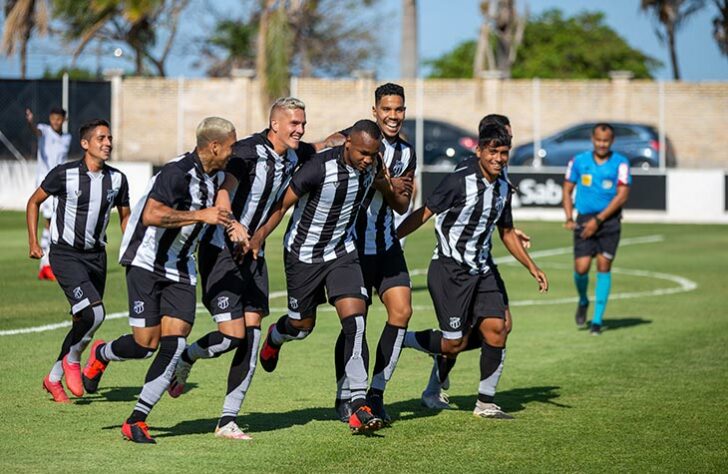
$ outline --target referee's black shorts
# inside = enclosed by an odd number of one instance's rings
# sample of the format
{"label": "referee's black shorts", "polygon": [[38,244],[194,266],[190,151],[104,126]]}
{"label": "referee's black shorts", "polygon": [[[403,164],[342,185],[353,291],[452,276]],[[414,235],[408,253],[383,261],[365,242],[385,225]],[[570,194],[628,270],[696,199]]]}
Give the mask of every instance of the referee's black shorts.
{"label": "referee's black shorts", "polygon": [[613,260],[616,255],[618,245],[620,240],[621,228],[621,215],[617,214],[605,220],[592,237],[584,239],[580,236],[583,229],[584,224],[593,219],[597,214],[585,214],[577,216],[576,223],[576,227],[573,232],[574,244],[574,257],[593,257],[600,254],[609,260]]}
{"label": "referee's black shorts", "polygon": [[105,250],[89,252],[80,251],[66,246],[53,244],[50,248],[49,257],[50,264],[56,278],[71,306],[71,314],[77,314],[87,307],[102,301],[105,289],[107,262],[107,258]]}

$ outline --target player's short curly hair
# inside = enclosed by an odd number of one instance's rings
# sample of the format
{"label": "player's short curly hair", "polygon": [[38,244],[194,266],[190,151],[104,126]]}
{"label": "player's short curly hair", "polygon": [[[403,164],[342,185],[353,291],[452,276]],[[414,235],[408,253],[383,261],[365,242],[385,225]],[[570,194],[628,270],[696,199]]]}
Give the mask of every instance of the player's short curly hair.
{"label": "player's short curly hair", "polygon": [[375,104],[378,104],[384,96],[392,95],[396,95],[401,97],[404,102],[405,98],[404,87],[397,84],[391,83],[387,83],[379,86],[375,91]]}

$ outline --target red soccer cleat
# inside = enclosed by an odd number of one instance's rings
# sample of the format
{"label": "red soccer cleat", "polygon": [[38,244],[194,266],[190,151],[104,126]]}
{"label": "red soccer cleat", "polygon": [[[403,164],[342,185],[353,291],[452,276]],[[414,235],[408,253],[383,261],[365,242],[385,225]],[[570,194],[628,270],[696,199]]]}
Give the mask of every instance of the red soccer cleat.
{"label": "red soccer cleat", "polygon": [[83,385],[87,393],[94,393],[96,392],[102,375],[108,364],[103,362],[96,357],[96,349],[105,342],[101,340],[96,340],[92,345],[89,352],[89,357],[86,365],[83,370],[82,379]]}
{"label": "red soccer cleat", "polygon": [[268,372],[273,372],[277,365],[280,351],[280,347],[275,347],[270,341],[270,335],[275,325],[275,323],[269,327],[268,333],[260,352],[260,363],[264,370]]}
{"label": "red soccer cleat", "polygon": [[126,420],[122,426],[122,435],[127,440],[142,444],[156,444],[156,442],[149,433],[147,424],[142,421],[129,424]]}
{"label": "red soccer cleat", "polygon": [[52,395],[53,399],[56,403],[71,403],[60,381],[56,382],[50,382],[49,375],[44,378],[43,383],[43,388]]}
{"label": "red soccer cleat", "polygon": [[73,363],[68,361],[68,354],[62,358],[62,364],[67,388],[68,388],[75,397],[82,397],[84,394],[84,389],[82,381],[80,363]]}
{"label": "red soccer cleat", "polygon": [[50,265],[46,265],[42,267],[41,268],[38,274],[38,279],[41,280],[45,280],[55,282],[56,278],[54,274]]}

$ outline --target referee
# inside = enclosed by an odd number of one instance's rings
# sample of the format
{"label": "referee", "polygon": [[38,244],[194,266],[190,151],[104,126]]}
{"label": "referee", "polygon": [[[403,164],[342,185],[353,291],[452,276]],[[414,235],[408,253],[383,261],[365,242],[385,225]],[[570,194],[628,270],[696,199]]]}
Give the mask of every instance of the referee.
{"label": "referee", "polygon": [[73,323],[62,344],[60,353],[50,372],[43,381],[43,386],[58,403],[68,403],[69,399],[61,383],[64,374],[67,388],[77,397],[83,396],[84,390],[81,378],[80,363],[81,354],[104,319],[106,313],[102,302],[106,278],[106,231],[112,207],[118,208],[123,233],[130,214],[127,177],[118,170],[107,165],[112,149],[112,138],[109,125],[105,120],[94,120],[80,127],[80,142],[85,154],[81,160],[69,162],[53,168],[30,198],[27,205],[27,224],[31,259],[40,259],[45,256],[37,238],[38,216],[41,205],[52,195],[54,199],[54,210],[51,220],[51,241],[49,258],[57,280],[70,303]]}

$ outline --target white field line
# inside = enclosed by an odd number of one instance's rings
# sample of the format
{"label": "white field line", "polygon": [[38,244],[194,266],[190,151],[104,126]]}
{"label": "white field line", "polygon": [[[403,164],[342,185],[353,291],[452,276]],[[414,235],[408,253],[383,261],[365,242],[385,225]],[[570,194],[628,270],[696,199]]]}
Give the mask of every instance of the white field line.
{"label": "white field line", "polygon": [[[610,295],[610,299],[624,299],[667,295],[691,291],[695,290],[699,286],[694,282],[686,278],[671,274],[638,270],[622,269],[614,267],[612,272],[635,276],[669,281],[679,285],[675,287],[658,289],[648,291],[615,293]],[[7,336],[43,332],[71,326],[70,320],[58,323],[39,326],[0,331],[0,336]],[[577,297],[554,299],[537,299],[514,301],[509,302],[511,306],[547,305],[571,303],[577,302]],[[660,242],[665,239],[661,234],[649,236],[621,239],[620,246]],[[568,254],[573,251],[573,247],[562,247],[532,252],[531,256],[536,258]],[[122,318],[128,316],[128,311],[107,314],[106,319],[109,320]],[[497,258],[495,263],[504,264],[515,262],[514,257]],[[286,291],[275,291],[270,294],[270,300],[286,296]],[[412,276],[427,274],[427,269],[415,269],[409,272]],[[288,308],[282,307],[270,307],[271,312],[285,312]],[[431,306],[415,305],[413,310],[429,310]],[[318,310],[326,312],[335,310],[331,307],[325,306]],[[202,304],[197,304],[197,310],[202,312],[205,308]],[[556,267],[559,265],[548,265]]]}

